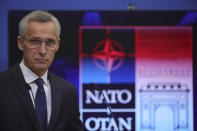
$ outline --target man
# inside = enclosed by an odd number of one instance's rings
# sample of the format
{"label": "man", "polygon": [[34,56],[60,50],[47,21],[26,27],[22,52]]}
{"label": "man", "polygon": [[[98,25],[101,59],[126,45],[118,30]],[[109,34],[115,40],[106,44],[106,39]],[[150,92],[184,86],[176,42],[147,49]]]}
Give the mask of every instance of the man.
{"label": "man", "polygon": [[79,131],[83,130],[82,124],[79,118],[79,113],[77,99],[77,95],[75,87],[70,83],[57,76],[50,72],[48,70],[53,60],[55,53],[58,51],[60,42],[60,32],[61,28],[59,22],[54,16],[47,12],[38,10],[31,13],[26,16],[20,21],[19,26],[19,35],[17,38],[19,50],[23,51],[23,60],[18,64],[6,71],[0,73],[0,131]]}

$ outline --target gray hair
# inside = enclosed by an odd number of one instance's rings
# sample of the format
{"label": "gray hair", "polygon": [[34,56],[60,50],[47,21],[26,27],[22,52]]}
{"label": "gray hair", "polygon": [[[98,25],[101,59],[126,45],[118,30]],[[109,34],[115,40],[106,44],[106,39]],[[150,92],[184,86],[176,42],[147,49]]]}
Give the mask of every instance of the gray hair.
{"label": "gray hair", "polygon": [[60,24],[57,18],[53,15],[46,11],[39,10],[35,10],[37,11],[34,11],[30,13],[21,19],[19,23],[19,35],[23,37],[25,36],[27,27],[29,23],[34,21],[35,22],[42,22],[40,23],[49,22],[51,21],[55,24],[56,28],[56,34],[58,38],[59,39],[60,39],[60,35],[61,29]]}

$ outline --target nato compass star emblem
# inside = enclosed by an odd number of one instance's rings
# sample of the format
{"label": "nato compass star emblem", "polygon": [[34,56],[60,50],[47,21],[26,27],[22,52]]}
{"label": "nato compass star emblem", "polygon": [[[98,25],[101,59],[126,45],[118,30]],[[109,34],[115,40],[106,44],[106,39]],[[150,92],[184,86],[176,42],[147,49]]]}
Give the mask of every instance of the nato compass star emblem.
{"label": "nato compass star emblem", "polygon": [[[96,67],[97,69],[102,70],[100,74],[104,73],[103,74],[104,78],[105,78],[107,83],[111,83],[112,72],[114,72],[113,77],[114,75],[114,79],[116,79],[115,77],[123,68],[124,61],[127,62],[128,58],[132,57],[134,58],[135,57],[134,48],[134,29],[135,28],[131,27],[108,27],[103,26],[105,27],[81,27],[80,30],[79,36],[80,42],[79,40],[80,48],[79,46],[80,52],[80,58],[90,58],[92,62],[93,60],[94,68]],[[130,68],[126,65],[125,64],[126,68]],[[111,29],[116,29],[114,30]],[[81,45],[86,45],[84,46]],[[107,79],[106,77],[107,74]]]}
{"label": "nato compass star emblem", "polygon": [[95,63],[97,67],[108,72],[108,81],[110,84],[110,75],[111,71],[113,71],[117,69],[122,65],[124,58],[127,55],[124,52],[124,50],[121,45],[121,44],[114,40],[110,40],[110,38],[105,39],[107,40],[103,40],[97,43],[95,47],[94,46],[93,54],[91,55],[94,60]]}

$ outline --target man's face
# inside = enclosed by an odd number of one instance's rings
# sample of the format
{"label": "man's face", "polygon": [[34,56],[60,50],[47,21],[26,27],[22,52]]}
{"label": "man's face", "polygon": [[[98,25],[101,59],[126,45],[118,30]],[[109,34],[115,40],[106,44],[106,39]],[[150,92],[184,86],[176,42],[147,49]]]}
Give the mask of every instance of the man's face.
{"label": "man's face", "polygon": [[18,36],[18,46],[21,51],[23,51],[24,64],[28,67],[35,73],[40,76],[43,75],[50,66],[54,58],[56,52],[59,48],[59,45],[60,41],[57,37],[56,32],[56,28],[54,23],[52,22],[46,22],[42,23],[36,22],[30,22],[27,27],[26,33],[24,37]]}

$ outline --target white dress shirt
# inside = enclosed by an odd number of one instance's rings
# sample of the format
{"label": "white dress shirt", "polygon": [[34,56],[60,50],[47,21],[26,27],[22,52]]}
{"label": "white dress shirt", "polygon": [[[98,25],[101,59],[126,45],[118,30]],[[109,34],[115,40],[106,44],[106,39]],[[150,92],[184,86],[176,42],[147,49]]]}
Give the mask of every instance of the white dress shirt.
{"label": "white dress shirt", "polygon": [[[35,80],[40,77],[37,76],[37,75],[31,71],[28,67],[24,65],[24,60],[22,60],[20,64],[20,67],[22,71],[24,78],[26,82],[26,83],[30,85],[31,89],[29,92],[33,102],[34,108],[35,106],[35,102],[34,102],[36,94],[38,87],[34,81]],[[48,124],[50,119],[51,113],[51,86],[47,76],[48,76],[48,70],[47,70],[44,75],[39,78],[41,78],[43,79],[44,83],[44,88],[46,96],[47,110],[47,118]]]}

